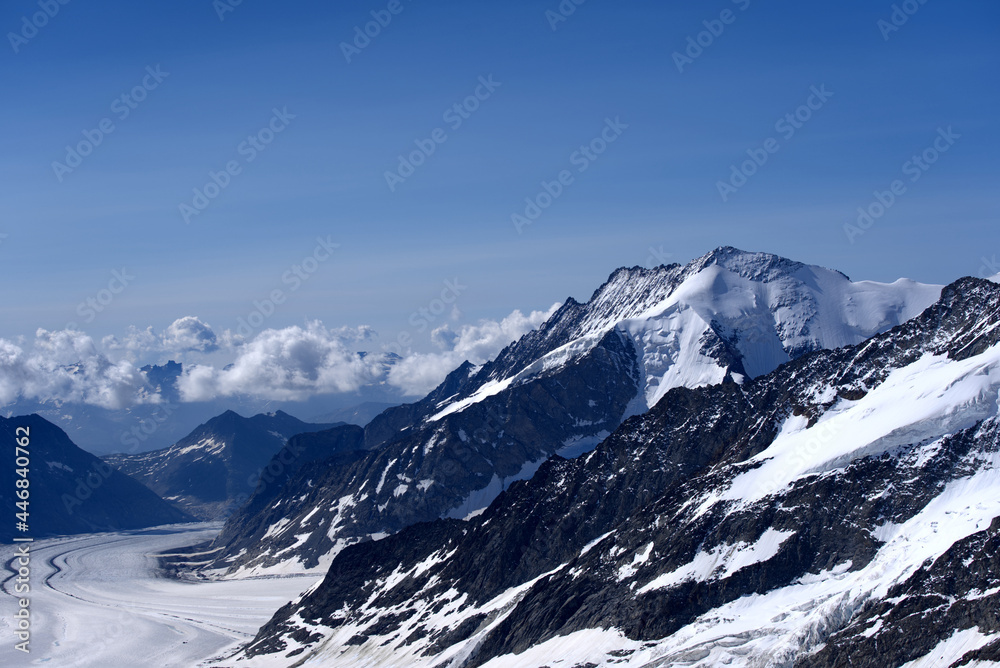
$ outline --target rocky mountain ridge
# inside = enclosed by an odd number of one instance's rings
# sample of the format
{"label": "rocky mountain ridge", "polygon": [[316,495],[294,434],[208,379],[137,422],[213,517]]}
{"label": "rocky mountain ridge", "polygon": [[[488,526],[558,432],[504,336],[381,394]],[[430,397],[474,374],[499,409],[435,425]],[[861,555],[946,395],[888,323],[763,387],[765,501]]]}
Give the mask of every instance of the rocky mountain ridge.
{"label": "rocky mountain ridge", "polygon": [[983,280],[963,279],[945,288],[939,301],[918,317],[857,345],[809,354],[761,377],[695,388],[674,388],[646,414],[630,418],[588,455],[570,461],[554,456],[529,480],[512,485],[477,518],[414,525],[382,540],[349,546],[335,558],[323,583],[277,613],[232,665],[429,666],[548,666],[557,657],[568,665],[614,666],[720,665],[893,666],[924,659],[939,665],[988,665],[1000,657],[1000,583],[994,553],[1000,497],[1000,287]]}

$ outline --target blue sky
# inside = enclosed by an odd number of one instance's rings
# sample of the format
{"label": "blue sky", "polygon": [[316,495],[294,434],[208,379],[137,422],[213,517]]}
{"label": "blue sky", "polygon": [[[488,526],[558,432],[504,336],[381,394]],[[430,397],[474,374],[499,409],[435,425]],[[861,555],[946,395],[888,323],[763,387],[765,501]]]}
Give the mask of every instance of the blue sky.
{"label": "blue sky", "polygon": [[[5,102],[0,109],[5,134],[0,162],[0,279],[5,288],[0,313],[0,337],[14,337],[75,322],[93,336],[119,334],[129,325],[162,329],[181,316],[195,315],[218,331],[233,327],[276,288],[286,295],[266,325],[280,328],[318,318],[329,326],[372,325],[386,342],[411,329],[410,319],[456,277],[465,288],[456,302],[458,323],[544,308],[571,295],[583,301],[617,266],[690,260],[721,244],[766,251],[839,269],[855,279],[945,281],[974,273],[1000,253],[997,122],[1000,8],[995,2],[928,0],[886,39],[877,21],[892,19],[892,2],[772,3],[750,0],[685,3],[623,3],[589,0],[553,28],[546,11],[558,11],[559,1],[468,2],[401,0],[399,13],[348,63],[340,47],[389,2],[273,4],[246,0],[221,17],[211,0],[156,3],[70,1],[29,39],[10,41],[40,4],[18,0],[5,3],[0,64]],[[573,182],[519,235],[510,219],[563,170],[572,170]],[[880,219],[850,244],[844,228],[897,178],[907,187]],[[440,127],[447,137],[414,173],[390,191],[384,174]],[[207,208],[186,222],[179,209],[232,160],[240,170]],[[779,149],[724,202],[717,184],[773,137]],[[52,166],[107,118],[115,127],[78,166],[57,176]],[[82,323],[77,305],[100,293],[123,267],[134,279],[90,322]],[[573,153],[600,136],[608,118],[629,126],[581,174]],[[341,245],[296,290],[283,278],[317,249],[318,237]],[[276,108],[295,116],[250,163],[240,145],[268,125]],[[774,125],[824,87],[833,94],[788,138]],[[476,91],[482,76],[500,83],[454,130],[443,114]],[[954,138],[915,183],[903,165],[950,129]],[[679,72],[674,56],[707,27],[723,29]],[[121,97],[144,83],[155,84],[123,119]],[[414,334],[416,348],[430,345],[426,333]],[[170,73],[156,84],[147,71]]]}

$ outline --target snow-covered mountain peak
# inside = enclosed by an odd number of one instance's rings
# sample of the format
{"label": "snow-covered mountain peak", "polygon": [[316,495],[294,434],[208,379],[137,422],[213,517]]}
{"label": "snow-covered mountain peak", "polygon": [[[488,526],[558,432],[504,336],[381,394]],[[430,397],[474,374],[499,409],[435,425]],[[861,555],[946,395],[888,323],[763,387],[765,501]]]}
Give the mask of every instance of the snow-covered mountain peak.
{"label": "snow-covered mountain peak", "polygon": [[769,253],[746,251],[729,246],[722,246],[691,262],[688,266],[689,272],[697,273],[710,266],[716,265],[751,280],[766,282],[794,273],[808,266],[802,263]]}
{"label": "snow-covered mountain peak", "polygon": [[564,367],[596,348],[613,329],[632,342],[640,364],[639,395],[629,411],[639,413],[651,407],[672,387],[694,387],[721,382],[727,377],[757,377],[792,359],[814,351],[852,345],[914,317],[940,297],[941,287],[902,279],[890,284],[867,281],[853,282],[841,272],[805,264],[767,253],[748,252],[724,245],[684,266],[673,264],[651,268],[634,267],[617,269],[585,304],[570,299],[541,327],[505,349],[493,363],[488,364],[436,418],[465,408],[482,398]]}

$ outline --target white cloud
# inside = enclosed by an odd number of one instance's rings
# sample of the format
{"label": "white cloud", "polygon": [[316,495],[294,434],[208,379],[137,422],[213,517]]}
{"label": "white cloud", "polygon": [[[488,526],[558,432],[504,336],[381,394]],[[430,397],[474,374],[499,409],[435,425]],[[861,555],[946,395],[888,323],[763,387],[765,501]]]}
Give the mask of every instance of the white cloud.
{"label": "white cloud", "polygon": [[[384,382],[408,395],[423,395],[439,384],[447,374],[467,360],[479,365],[495,357],[507,345],[546,320],[559,304],[546,312],[536,311],[526,315],[517,310],[499,322],[486,320],[454,330],[446,324],[431,332],[431,340],[442,352],[411,354],[388,368],[386,354],[359,355],[357,350],[368,348],[377,335],[369,326],[328,328],[318,321],[302,326],[263,330],[247,341],[227,330],[217,335],[208,324],[191,315],[177,319],[161,334],[151,328],[130,327],[121,338],[110,336],[97,343],[89,336],[76,330],[37,331],[33,340],[0,340],[0,407],[21,400],[85,404],[114,409],[162,401],[137,367],[151,361],[184,360],[184,373],[178,382],[183,401],[207,401],[235,395],[249,395],[278,400],[302,401],[318,394],[353,392],[368,384]],[[217,358],[227,353],[234,361],[224,367],[190,362]],[[200,357],[211,352],[215,357]]]}
{"label": "white cloud", "polygon": [[365,384],[380,380],[382,355],[368,355],[363,358],[346,346],[345,342],[364,340],[374,335],[370,328],[342,329],[327,329],[318,321],[306,326],[264,330],[238,348],[236,360],[224,369],[201,365],[188,368],[179,381],[182,398],[186,401],[201,401],[223,396],[246,394],[281,400],[304,400],[315,394],[353,391]]}
{"label": "white cloud", "polygon": [[213,352],[218,349],[216,335],[210,326],[193,316],[187,316],[176,320],[168,327],[163,336],[163,347],[168,350],[181,351]]}
{"label": "white cloud", "polygon": [[452,331],[447,324],[431,332],[431,341],[445,351],[440,353],[414,354],[405,357],[389,371],[388,383],[403,390],[405,394],[423,396],[443,381],[447,374],[466,361],[481,364],[493,359],[506,346],[545,321],[560,307],[559,302],[546,311],[533,311],[527,316],[516,310],[501,321],[482,320],[478,324],[461,326],[458,331]]}
{"label": "white cloud", "polygon": [[0,404],[9,404],[21,398],[30,400],[88,404],[111,409],[121,409],[135,404],[157,401],[148,393],[144,376],[128,361],[113,362],[99,350],[92,339],[84,333],[73,330],[49,331],[39,328],[33,342],[33,349],[26,350],[9,341],[0,339]]}
{"label": "white cloud", "polygon": [[123,350],[135,355],[141,355],[153,351],[158,351],[162,349],[162,341],[150,325],[144,331],[134,326],[129,326],[124,337],[120,339],[111,335],[102,338],[102,345],[108,350]]}
{"label": "white cloud", "polygon": [[186,352],[209,353],[219,350],[219,339],[210,325],[193,316],[185,316],[172,322],[162,334],[157,334],[152,326],[142,329],[130,325],[123,337],[108,336],[102,339],[102,344],[108,351],[124,351],[134,358],[142,358],[151,354],[166,353],[176,356]]}
{"label": "white cloud", "polygon": [[[332,340],[338,340],[346,345],[365,343],[377,339],[377,334],[373,328],[367,325],[354,327],[345,326],[326,330],[326,335]],[[217,337],[221,348],[235,349],[256,340],[254,336],[247,337],[242,334],[226,329]]]}

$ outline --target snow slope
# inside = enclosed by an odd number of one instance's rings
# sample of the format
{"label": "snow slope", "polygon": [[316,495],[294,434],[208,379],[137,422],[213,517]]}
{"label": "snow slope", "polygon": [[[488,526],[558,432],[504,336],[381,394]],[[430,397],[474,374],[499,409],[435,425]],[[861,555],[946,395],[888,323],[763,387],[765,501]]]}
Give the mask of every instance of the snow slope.
{"label": "snow slope", "polygon": [[714,360],[701,354],[699,341],[711,332],[733,341],[749,377],[761,376],[804,352],[853,345],[914,317],[939,298],[941,288],[902,279],[894,283],[852,282],[840,273],[818,267],[802,266],[793,271],[776,275],[770,281],[747,277],[737,262],[710,265],[684,281],[668,299],[637,318],[625,320],[618,325],[629,334],[642,354],[645,371],[645,408],[653,406],[673,387],[696,387],[722,381],[726,370]]}

